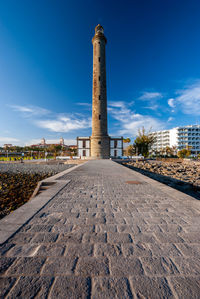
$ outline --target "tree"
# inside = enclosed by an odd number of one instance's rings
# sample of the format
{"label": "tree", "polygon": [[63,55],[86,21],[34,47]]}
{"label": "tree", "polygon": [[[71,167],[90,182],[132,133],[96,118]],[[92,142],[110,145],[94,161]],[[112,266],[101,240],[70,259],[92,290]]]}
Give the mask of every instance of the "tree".
{"label": "tree", "polygon": [[146,132],[144,127],[141,127],[143,128],[138,130],[138,135],[135,140],[133,145],[136,150],[136,153],[139,154],[144,155],[142,156],[147,157],[149,153],[149,149],[151,145],[155,142],[156,138],[152,135],[151,135],[150,131]]}
{"label": "tree", "polygon": [[131,145],[127,146],[124,150],[124,155],[126,156],[130,156],[134,155],[134,149],[133,145]]}
{"label": "tree", "polygon": [[179,153],[177,154],[179,158],[186,158],[190,156],[191,155],[191,151],[187,149],[183,149],[177,152]]}
{"label": "tree", "polygon": [[173,156],[173,149],[170,147],[168,146],[167,145],[165,150],[168,157],[169,155],[169,157],[172,156]]}
{"label": "tree", "polygon": [[125,143],[130,143],[131,141],[131,139],[129,138],[124,138],[123,141]]}

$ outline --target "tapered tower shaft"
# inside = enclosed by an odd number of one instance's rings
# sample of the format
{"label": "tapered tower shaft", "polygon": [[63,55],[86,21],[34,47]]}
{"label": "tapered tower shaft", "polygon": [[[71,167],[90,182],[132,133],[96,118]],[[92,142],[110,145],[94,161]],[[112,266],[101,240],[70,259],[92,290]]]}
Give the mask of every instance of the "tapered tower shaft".
{"label": "tapered tower shaft", "polygon": [[95,29],[95,34],[92,40],[93,46],[93,85],[92,120],[92,125],[91,148],[91,156],[94,158],[109,158],[110,154],[110,139],[107,132],[107,103],[106,80],[106,67],[105,50],[105,46],[107,41],[104,35],[104,31],[102,25],[97,25]]}

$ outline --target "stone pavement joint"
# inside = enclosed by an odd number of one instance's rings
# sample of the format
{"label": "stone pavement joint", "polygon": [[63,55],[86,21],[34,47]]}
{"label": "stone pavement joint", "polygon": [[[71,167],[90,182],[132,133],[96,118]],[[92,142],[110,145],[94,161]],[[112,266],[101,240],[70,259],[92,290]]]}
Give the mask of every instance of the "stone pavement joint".
{"label": "stone pavement joint", "polygon": [[[200,215],[200,202],[193,198],[178,191],[154,181],[136,172],[109,160],[97,160],[88,162],[79,167],[57,177],[57,181],[68,183],[37,212],[35,211],[33,217],[0,247],[0,298],[145,298],[199,298],[200,290],[200,239],[199,235]],[[139,181],[143,184],[127,184],[126,181]]]}

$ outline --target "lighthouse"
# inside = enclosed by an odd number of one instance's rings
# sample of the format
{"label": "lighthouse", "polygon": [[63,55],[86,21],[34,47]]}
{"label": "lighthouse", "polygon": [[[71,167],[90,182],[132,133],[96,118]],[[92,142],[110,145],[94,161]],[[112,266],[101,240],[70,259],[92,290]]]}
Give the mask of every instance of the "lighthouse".
{"label": "lighthouse", "polygon": [[92,96],[92,132],[91,136],[83,137],[77,137],[78,156],[83,159],[103,159],[114,158],[119,157],[123,155],[123,137],[111,137],[108,135],[107,122],[107,100],[106,77],[106,57],[105,53],[107,40],[104,34],[104,29],[99,23],[95,28],[95,33],[92,39],[93,49],[93,73]]}
{"label": "lighthouse", "polygon": [[93,48],[93,80],[92,103],[92,124],[91,147],[91,158],[110,158],[110,139],[108,135],[107,128],[107,102],[106,79],[106,60],[105,49],[107,41],[105,36],[103,27],[101,25],[97,25],[95,29],[95,34],[92,40]]}

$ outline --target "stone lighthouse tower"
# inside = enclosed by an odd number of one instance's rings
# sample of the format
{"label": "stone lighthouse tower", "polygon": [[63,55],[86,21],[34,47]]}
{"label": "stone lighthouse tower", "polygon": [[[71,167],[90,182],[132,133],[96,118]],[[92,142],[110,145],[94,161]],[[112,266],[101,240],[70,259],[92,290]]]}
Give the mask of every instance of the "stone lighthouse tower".
{"label": "stone lighthouse tower", "polygon": [[106,71],[105,48],[107,40],[104,34],[104,30],[101,25],[97,25],[95,29],[95,34],[92,40],[93,46],[93,92],[92,99],[93,103],[92,104],[92,125],[91,146],[91,158],[110,158],[110,138],[107,132],[107,103],[106,80]]}

